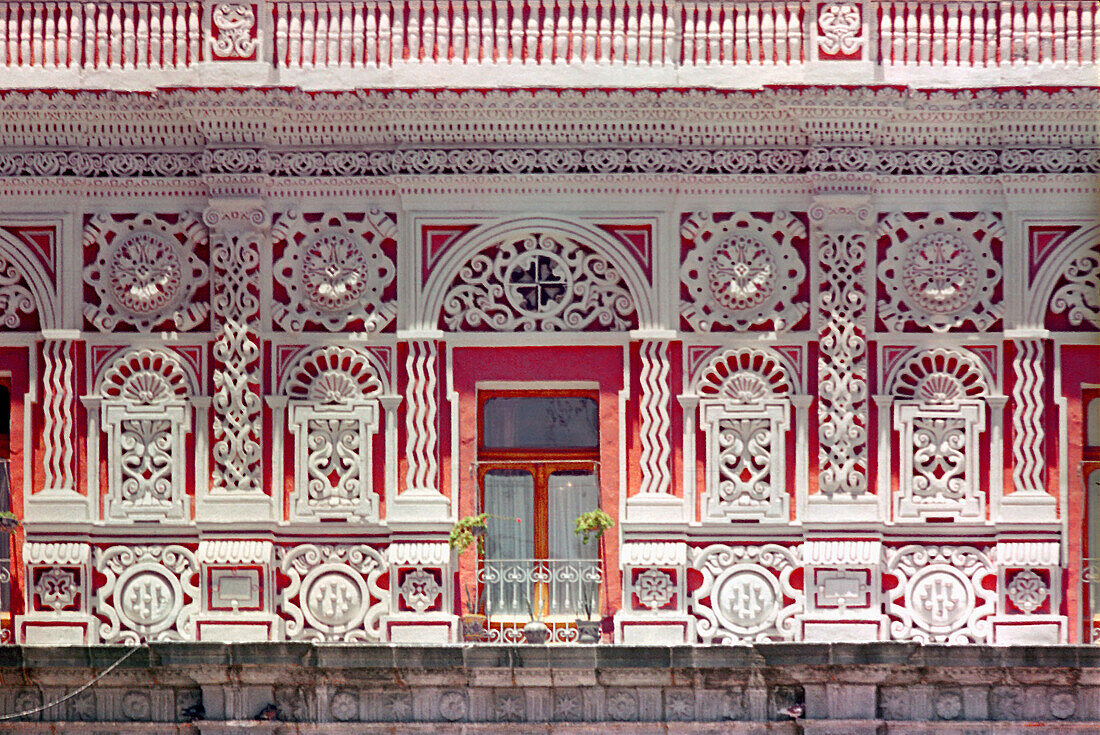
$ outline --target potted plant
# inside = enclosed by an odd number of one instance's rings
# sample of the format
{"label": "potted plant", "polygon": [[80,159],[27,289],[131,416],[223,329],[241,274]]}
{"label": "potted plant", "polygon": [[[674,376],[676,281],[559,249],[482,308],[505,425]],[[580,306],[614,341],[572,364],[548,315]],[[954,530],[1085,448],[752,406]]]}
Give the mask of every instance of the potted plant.
{"label": "potted plant", "polygon": [[[465,589],[465,613],[461,615],[462,636],[464,642],[480,642],[488,640],[488,619],[485,614],[483,593],[476,585],[473,590],[467,585]],[[476,542],[479,553],[484,553],[484,542],[489,514],[483,513],[464,517],[455,523],[450,532],[448,542],[450,547],[456,550],[460,555]]]}
{"label": "potted plant", "polygon": [[599,643],[601,633],[602,621],[598,618],[592,619],[592,601],[588,590],[584,590],[582,604],[583,617],[576,618],[577,640],[578,643],[587,644]]}
{"label": "potted plant", "polygon": [[20,522],[17,516],[13,513],[9,511],[2,511],[0,514],[0,532],[7,533],[12,533],[19,528]]}
{"label": "potted plant", "polygon": [[540,588],[536,584],[534,588],[533,601],[529,596],[527,603],[530,620],[523,628],[523,632],[526,642],[530,644],[545,644],[550,638],[550,629],[542,620],[542,611],[540,595]]}
{"label": "potted plant", "polygon": [[[575,535],[580,536],[583,544],[587,544],[594,539],[600,544],[604,533],[615,525],[614,520],[603,510],[598,508],[581,514],[575,519]],[[581,600],[583,616],[576,619],[577,643],[599,643],[601,634],[602,621],[599,617],[593,618],[594,606],[590,589],[583,589]],[[602,564],[602,548],[600,556]]]}

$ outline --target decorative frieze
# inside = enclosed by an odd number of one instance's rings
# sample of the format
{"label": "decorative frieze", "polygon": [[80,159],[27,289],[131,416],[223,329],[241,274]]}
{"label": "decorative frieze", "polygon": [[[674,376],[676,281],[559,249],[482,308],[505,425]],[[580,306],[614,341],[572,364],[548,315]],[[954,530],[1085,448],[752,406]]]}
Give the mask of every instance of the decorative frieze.
{"label": "decorative frieze", "polygon": [[[389,610],[389,591],[381,586],[381,580],[388,568],[384,557],[376,550],[366,545],[306,545],[277,549],[276,556],[279,571],[289,579],[289,584],[277,594],[277,609],[284,619],[285,634],[288,640],[347,642],[381,641],[383,634],[382,619]],[[401,584],[391,577],[390,584]]]}

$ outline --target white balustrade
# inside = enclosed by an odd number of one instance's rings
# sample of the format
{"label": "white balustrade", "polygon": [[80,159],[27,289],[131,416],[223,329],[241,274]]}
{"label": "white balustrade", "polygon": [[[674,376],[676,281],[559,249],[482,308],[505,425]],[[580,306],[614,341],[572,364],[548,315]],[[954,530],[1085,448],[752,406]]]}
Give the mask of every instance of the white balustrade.
{"label": "white balustrade", "polygon": [[[765,0],[276,0],[264,4],[260,11],[269,15],[273,64],[286,68],[390,67],[396,64],[469,64],[667,66],[799,65],[807,62],[805,49],[814,41],[814,7],[808,3]],[[1090,0],[877,0],[870,5],[870,29],[878,63],[889,66],[1016,67],[1039,65],[1091,65],[1100,62],[1100,4]],[[89,2],[0,0],[0,67],[134,69],[189,67],[203,60],[211,26],[201,3],[182,0]]]}
{"label": "white balustrade", "polygon": [[98,69],[134,69],[187,67],[201,60],[200,16],[203,8],[199,2],[16,2],[0,0],[0,66],[57,69],[83,68]]}

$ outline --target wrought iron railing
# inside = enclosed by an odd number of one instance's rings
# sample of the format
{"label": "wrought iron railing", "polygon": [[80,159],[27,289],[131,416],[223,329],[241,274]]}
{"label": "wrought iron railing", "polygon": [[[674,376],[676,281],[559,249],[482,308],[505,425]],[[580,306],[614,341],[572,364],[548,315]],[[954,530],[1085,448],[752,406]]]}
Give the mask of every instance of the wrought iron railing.
{"label": "wrought iron railing", "polygon": [[1100,558],[1086,558],[1082,559],[1081,571],[1082,589],[1083,622],[1082,629],[1084,639],[1089,642],[1100,642]]}
{"label": "wrought iron railing", "polygon": [[[11,643],[9,630],[11,606],[11,534],[0,531],[0,643]],[[10,485],[9,460],[0,460],[0,511],[10,511]]]}
{"label": "wrought iron railing", "polygon": [[486,613],[491,619],[495,616],[514,616],[558,617],[565,616],[576,617],[594,615],[598,609],[599,591],[603,578],[600,561],[595,559],[511,559],[483,561],[479,576]]}

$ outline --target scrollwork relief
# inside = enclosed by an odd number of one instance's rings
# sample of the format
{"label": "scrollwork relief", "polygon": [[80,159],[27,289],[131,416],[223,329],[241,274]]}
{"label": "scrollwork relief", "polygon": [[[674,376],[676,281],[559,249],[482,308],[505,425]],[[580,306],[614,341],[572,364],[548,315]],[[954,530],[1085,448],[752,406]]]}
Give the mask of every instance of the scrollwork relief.
{"label": "scrollwork relief", "polygon": [[617,268],[606,257],[567,237],[537,231],[513,235],[472,257],[461,269],[444,297],[441,321],[451,331],[581,331],[589,329],[625,331],[638,325],[634,300]]}
{"label": "scrollwork relief", "polygon": [[381,641],[381,618],[388,610],[388,593],[379,583],[388,568],[380,552],[366,545],[319,545],[309,544],[290,548],[282,548],[277,551],[277,561],[281,572],[289,578],[289,585],[279,592],[278,609],[285,618],[286,633],[288,640],[347,642]]}
{"label": "scrollwork relief", "polygon": [[970,546],[931,546],[909,545],[887,551],[884,574],[895,577],[897,585],[887,591],[886,611],[893,619],[890,624],[891,637],[896,640],[912,640],[927,643],[963,644],[972,643],[990,643],[993,629],[988,618],[995,612],[997,592],[985,587],[986,578],[994,574],[993,564],[985,552]]}

